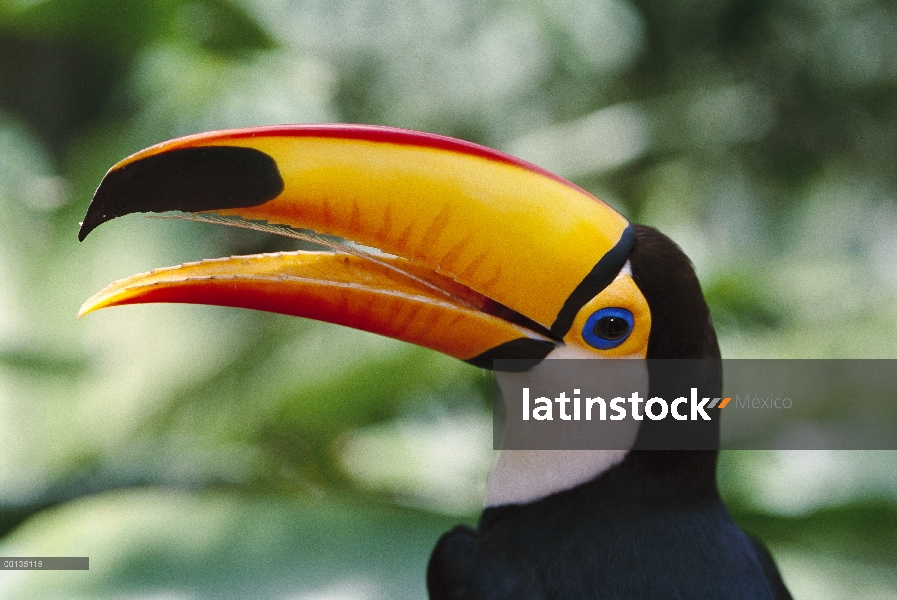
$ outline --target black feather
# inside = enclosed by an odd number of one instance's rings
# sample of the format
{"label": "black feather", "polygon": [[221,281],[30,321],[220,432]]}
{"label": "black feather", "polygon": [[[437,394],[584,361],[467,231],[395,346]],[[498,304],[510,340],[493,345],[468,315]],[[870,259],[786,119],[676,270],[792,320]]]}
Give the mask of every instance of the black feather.
{"label": "black feather", "polygon": [[[589,482],[525,505],[487,507],[476,530],[461,526],[444,535],[437,544],[428,567],[428,589],[432,600],[576,599],[690,599],[706,598],[784,600],[791,598],[768,552],[738,529],[718,495],[715,476],[717,450],[663,451],[650,449],[666,436],[698,436],[702,441],[698,448],[718,448],[718,421],[711,421],[694,430],[664,430],[641,426],[634,450],[619,464]],[[706,303],[690,261],[673,242],[652,228],[635,226],[636,239],[630,257],[633,278],[648,302],[653,319],[648,348],[648,359],[703,359],[700,386],[709,394],[721,391],[720,353]],[[651,396],[678,393],[689,383],[673,369],[649,367]]]}

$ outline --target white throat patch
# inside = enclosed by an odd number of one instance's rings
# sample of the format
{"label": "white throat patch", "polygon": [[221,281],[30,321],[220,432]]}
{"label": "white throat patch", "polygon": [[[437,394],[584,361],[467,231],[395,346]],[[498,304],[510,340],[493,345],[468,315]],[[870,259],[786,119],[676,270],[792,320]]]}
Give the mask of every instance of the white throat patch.
{"label": "white throat patch", "polygon": [[[621,432],[619,423],[612,428],[601,430],[607,425],[596,421],[590,435],[599,436],[610,434],[624,441],[614,443],[612,447],[627,448],[611,450],[502,450],[489,476],[485,501],[487,507],[529,503],[590,481],[623,461],[635,441],[639,426],[633,422],[630,430]],[[557,380],[557,369],[552,369],[550,363],[556,359],[595,359],[601,363],[601,358],[596,354],[569,346],[561,345],[549,354],[545,361],[525,373],[495,373],[499,386],[505,389],[517,389],[532,382],[536,386],[540,383],[548,385],[549,389],[563,390],[566,382]],[[644,398],[648,392],[647,364],[643,362],[644,367],[636,370],[624,381],[614,381],[612,386],[631,391],[639,390]],[[605,369],[595,368],[597,389],[607,389],[608,379],[602,379],[600,373]],[[620,273],[631,276],[631,265],[627,262]]]}
{"label": "white throat patch", "polygon": [[621,462],[627,454],[628,450],[502,450],[488,479],[485,503],[486,507],[529,503],[589,481]]}

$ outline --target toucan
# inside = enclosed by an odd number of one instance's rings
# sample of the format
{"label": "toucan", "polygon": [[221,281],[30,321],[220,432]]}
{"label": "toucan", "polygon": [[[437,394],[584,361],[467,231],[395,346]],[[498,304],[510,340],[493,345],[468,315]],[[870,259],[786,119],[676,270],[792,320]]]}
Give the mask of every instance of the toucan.
{"label": "toucan", "polygon": [[[633,224],[613,208],[563,178],[505,153],[451,137],[377,126],[316,124],[239,129],[198,134],[154,145],[119,162],[103,177],[81,225],[79,240],[105,221],[130,213],[182,211],[201,219],[279,232],[311,229],[330,249],[208,259],[135,275],[114,283],[87,300],[79,315],[109,306],[153,302],[201,303],[271,311],[335,323],[417,344],[487,369],[505,359],[522,359],[534,371],[556,358],[644,360],[703,359],[713,366],[700,375],[706,390],[721,391],[720,354],[710,314],[691,263],[676,244],[653,228]],[[791,598],[768,551],[737,527],[718,494],[715,474],[719,441],[719,420],[667,432],[646,421],[628,447],[611,450],[503,450],[488,480],[484,512],[476,528],[459,526],[439,539],[426,572],[430,599],[782,599]],[[649,393],[679,393],[676,370],[648,370]],[[657,445],[671,436],[679,445]]]}

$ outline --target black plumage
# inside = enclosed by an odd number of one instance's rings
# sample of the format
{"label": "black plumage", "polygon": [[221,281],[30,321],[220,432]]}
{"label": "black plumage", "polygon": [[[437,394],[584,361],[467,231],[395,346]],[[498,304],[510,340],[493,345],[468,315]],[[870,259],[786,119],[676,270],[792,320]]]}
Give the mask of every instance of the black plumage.
{"label": "black plumage", "polygon": [[[666,431],[664,422],[644,421],[634,446],[623,461],[590,481],[527,504],[490,507],[484,511],[477,529],[458,527],[441,537],[429,563],[427,583],[431,599],[560,599],[787,599],[791,597],[767,551],[738,528],[719,496],[715,474],[718,451],[704,449],[671,451],[650,449],[666,442],[664,436],[685,436],[698,448],[718,448],[719,421],[688,423],[690,428]],[[720,354],[708,309],[690,261],[670,239],[650,227],[636,226],[636,241],[629,257],[633,278],[650,306],[652,320],[647,359],[702,359],[702,388],[718,396],[721,389],[720,361]],[[650,394],[666,397],[684,396],[686,382],[679,371],[649,365]]]}

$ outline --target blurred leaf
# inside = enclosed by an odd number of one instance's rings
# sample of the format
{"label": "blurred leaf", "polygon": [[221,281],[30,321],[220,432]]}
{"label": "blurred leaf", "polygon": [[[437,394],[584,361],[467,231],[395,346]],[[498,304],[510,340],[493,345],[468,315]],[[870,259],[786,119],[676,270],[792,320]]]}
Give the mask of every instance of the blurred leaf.
{"label": "blurred leaf", "polygon": [[78,572],[41,572],[42,578],[24,570],[5,577],[0,594],[7,598],[45,597],[114,599],[143,597],[163,590],[177,590],[195,597],[276,599],[304,594],[344,594],[354,597],[423,598],[426,562],[438,536],[452,524],[451,520],[388,505],[364,504],[339,496],[288,498],[215,492],[197,494],[166,490],[133,490],[100,495],[41,513],[27,521],[0,545],[0,553],[6,556],[90,556],[89,578]]}
{"label": "blurred leaf", "polygon": [[18,11],[8,13],[2,25],[4,29],[45,39],[75,39],[88,46],[113,48],[120,52],[133,52],[165,31],[172,3],[166,0],[127,0],[120,2],[107,2],[103,0],[44,0],[36,3],[23,3]]}
{"label": "blurred leaf", "polygon": [[46,376],[57,376],[78,377],[83,375],[90,363],[86,355],[75,356],[70,353],[61,354],[57,350],[44,348],[42,349],[17,347],[8,349],[0,348],[0,364],[16,369],[19,369]]}
{"label": "blurred leaf", "polygon": [[897,562],[897,505],[889,502],[872,500],[859,500],[818,510],[804,516],[792,517],[778,516],[739,508],[737,504],[730,503],[730,509],[739,525],[749,532],[770,545],[796,547],[817,552],[828,552],[851,556],[869,562],[893,567]]}
{"label": "blurred leaf", "polygon": [[251,51],[268,50],[273,49],[275,45],[274,39],[243,9],[240,3],[234,0],[187,0],[177,10],[176,27],[185,33],[187,38],[192,38],[207,50],[224,56],[241,57]]}
{"label": "blurred leaf", "polygon": [[124,0],[120,2],[108,2],[104,0],[43,0],[35,3],[25,3],[17,10],[12,9],[0,14],[0,29],[45,39],[75,40],[88,47],[130,54],[160,38],[175,36],[198,43],[208,50],[227,55],[238,55],[247,51],[271,49],[273,40],[238,2],[231,0]]}
{"label": "blurred leaf", "polygon": [[274,47],[273,38],[239,5],[230,0],[129,0],[118,2],[99,0],[45,0],[41,2],[23,4],[19,9],[0,14],[0,103],[27,120],[59,156],[63,154],[72,137],[87,124],[104,118],[121,118],[140,105],[140,101],[130,102],[122,88],[135,59],[141,51],[163,40],[177,40],[217,56],[239,57]]}
{"label": "blurred leaf", "polygon": [[769,329],[777,327],[785,321],[784,308],[774,300],[775,296],[766,291],[767,284],[761,278],[741,270],[734,270],[717,277],[703,287],[705,297],[710,307],[714,325],[721,332],[729,328],[754,329]]}

